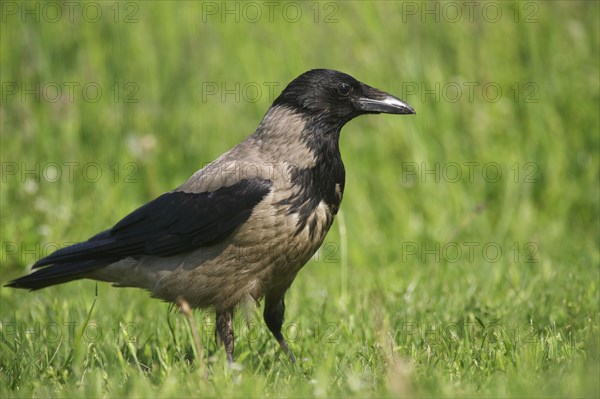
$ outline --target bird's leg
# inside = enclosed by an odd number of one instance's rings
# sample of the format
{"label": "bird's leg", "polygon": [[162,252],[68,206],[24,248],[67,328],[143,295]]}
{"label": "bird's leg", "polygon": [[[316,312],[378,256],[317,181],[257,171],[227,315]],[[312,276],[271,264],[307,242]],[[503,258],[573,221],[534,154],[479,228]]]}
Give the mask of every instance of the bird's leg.
{"label": "bird's leg", "polygon": [[231,365],[234,361],[233,357],[234,347],[233,315],[233,309],[228,309],[224,311],[217,311],[216,316],[216,335],[218,335],[219,340],[223,343],[227,356],[227,360]]}
{"label": "bird's leg", "polygon": [[268,296],[265,299],[264,318],[265,322],[269,329],[276,339],[284,353],[288,355],[292,364],[296,362],[295,356],[294,356],[281,332],[283,321],[284,320],[285,306],[283,296],[277,298],[273,298]]}

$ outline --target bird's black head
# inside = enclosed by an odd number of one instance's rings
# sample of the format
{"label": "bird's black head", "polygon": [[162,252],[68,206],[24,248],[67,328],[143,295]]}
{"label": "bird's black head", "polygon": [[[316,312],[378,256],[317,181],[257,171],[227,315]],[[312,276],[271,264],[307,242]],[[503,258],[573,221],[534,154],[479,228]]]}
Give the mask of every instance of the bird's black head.
{"label": "bird's black head", "polygon": [[356,80],[351,76],[335,70],[323,69],[315,69],[304,73],[291,82],[274,102],[273,106],[285,106],[301,113],[310,115],[328,124],[332,124],[340,127],[355,117],[364,114],[388,113],[393,114],[415,114],[414,109],[402,100],[380,90],[376,89]]}

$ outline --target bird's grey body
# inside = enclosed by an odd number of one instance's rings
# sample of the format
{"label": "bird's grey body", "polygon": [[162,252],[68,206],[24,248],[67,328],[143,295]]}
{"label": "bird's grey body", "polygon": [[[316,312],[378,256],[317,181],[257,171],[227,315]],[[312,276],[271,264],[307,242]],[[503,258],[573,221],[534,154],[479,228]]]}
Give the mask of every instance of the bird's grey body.
{"label": "bird's grey body", "polygon": [[[293,184],[292,173],[296,170],[315,168],[318,156],[302,141],[303,122],[291,110],[273,109],[266,116],[254,135],[250,136],[215,161],[193,175],[190,179],[175,190],[192,193],[211,192],[223,187],[228,187],[242,180],[257,178],[272,182],[272,188],[254,208],[248,220],[224,241],[188,252],[167,257],[143,256],[137,259],[129,257],[89,273],[90,278],[112,282],[117,286],[140,287],[149,290],[155,297],[174,302],[181,296],[193,307],[214,307],[218,312],[230,308],[247,299],[259,300],[267,293],[282,295],[291,284],[297,273],[320,247],[332,223],[342,198],[343,182],[333,182],[331,189],[338,193],[335,204],[328,204],[321,200],[308,216],[305,224],[301,227],[301,214],[290,210],[292,205],[285,202],[298,196],[303,187]],[[287,128],[286,140],[279,143],[262,139],[261,135]]]}
{"label": "bird's grey body", "polygon": [[414,113],[413,109],[401,100],[363,84],[348,75],[333,70],[312,70],[300,76],[287,86],[271,107],[254,133],[213,162],[194,174],[178,188],[159,197],[129,214],[114,226],[81,243],[59,250],[37,262],[33,267],[42,269],[13,281],[8,285],[19,288],[37,289],[82,278],[112,282],[115,286],[144,288],[153,296],[174,303],[184,300],[194,308],[214,308],[216,315],[216,330],[225,347],[229,361],[233,361],[233,335],[232,318],[235,307],[244,300],[265,298],[264,320],[284,350],[294,359],[281,332],[284,314],[284,296],[299,271],[320,247],[337,213],[343,197],[345,172],[338,145],[341,128],[350,120],[362,114],[383,112],[401,114]]}

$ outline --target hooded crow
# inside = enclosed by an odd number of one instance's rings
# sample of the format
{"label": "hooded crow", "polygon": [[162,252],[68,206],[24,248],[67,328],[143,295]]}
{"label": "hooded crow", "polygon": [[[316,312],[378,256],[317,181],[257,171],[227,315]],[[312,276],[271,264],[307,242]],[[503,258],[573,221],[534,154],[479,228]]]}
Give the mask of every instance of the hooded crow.
{"label": "hooded crow", "polygon": [[116,287],[138,287],[148,290],[153,297],[176,303],[183,298],[193,308],[212,308],[216,313],[216,334],[224,345],[229,363],[233,362],[234,338],[232,318],[237,305],[247,299],[259,300],[264,297],[264,318],[266,325],[293,362],[294,358],[281,332],[284,315],[284,296],[299,271],[320,247],[338,211],[344,191],[345,171],[339,149],[340,129],[352,119],[362,114],[415,114],[414,109],[402,100],[358,81],[349,75],[335,70],[315,69],[302,74],[288,85],[270,107],[255,132],[216,160],[194,174],[179,187],[162,195],[129,214],[113,226],[83,242],[57,250],[33,265],[34,272],[10,282],[8,286],[33,290],[84,278],[110,282]]}

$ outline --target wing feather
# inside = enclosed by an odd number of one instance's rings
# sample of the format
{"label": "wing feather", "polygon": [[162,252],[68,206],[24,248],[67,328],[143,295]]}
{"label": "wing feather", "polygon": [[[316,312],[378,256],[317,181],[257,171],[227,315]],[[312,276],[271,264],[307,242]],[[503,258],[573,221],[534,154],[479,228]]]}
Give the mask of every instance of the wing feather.
{"label": "wing feather", "polygon": [[175,191],[164,194],[129,214],[111,228],[96,235],[87,241],[63,248],[38,261],[33,268],[55,264],[105,260],[112,262],[121,258],[148,255],[164,257],[193,250],[200,247],[217,243],[229,236],[235,229],[249,218],[254,208],[271,190],[272,181],[258,178],[242,180],[228,187],[223,187],[211,192],[194,193]]}

